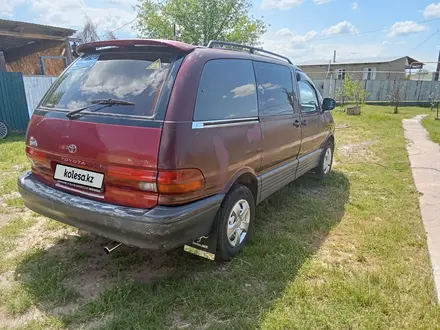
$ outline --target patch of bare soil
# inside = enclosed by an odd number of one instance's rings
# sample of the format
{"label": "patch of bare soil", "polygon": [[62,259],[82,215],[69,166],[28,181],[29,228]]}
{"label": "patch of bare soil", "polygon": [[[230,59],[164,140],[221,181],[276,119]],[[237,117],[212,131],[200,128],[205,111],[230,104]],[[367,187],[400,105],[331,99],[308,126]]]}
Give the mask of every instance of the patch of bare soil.
{"label": "patch of bare soil", "polygon": [[0,207],[6,209],[7,211],[9,207],[8,206],[6,202],[7,200],[14,199],[20,197],[20,194],[17,192],[13,192],[13,193],[2,195],[0,197]]}
{"label": "patch of bare soil", "polygon": [[63,255],[74,253],[82,258],[74,262],[73,269],[69,272],[70,276],[66,280],[66,285],[79,293],[81,297],[78,302],[84,302],[92,300],[96,298],[114,283],[109,269],[110,257],[103,252],[103,247],[106,242],[106,238],[94,237],[87,237],[90,241],[82,243],[78,243],[78,239],[73,236],[69,236],[64,242],[53,247],[51,253]]}
{"label": "patch of bare soil", "polygon": [[353,143],[341,145],[338,149],[340,156],[347,158],[351,161],[360,161],[358,162],[367,161],[375,161],[378,159],[371,150],[370,147],[378,142],[377,140],[370,140],[357,143]]}
{"label": "patch of bare soil", "polygon": [[352,126],[346,123],[341,123],[343,124],[336,124],[336,128],[335,126],[336,129],[342,129],[349,128]]}
{"label": "patch of bare soil", "polygon": [[[16,241],[16,248],[10,252],[7,258],[12,258],[21,254],[31,249],[35,248],[39,248],[46,249],[54,245],[56,240],[62,238],[70,233],[76,229],[65,227],[54,230],[46,230],[45,226],[48,220],[47,218],[41,217],[36,218],[37,222],[32,226],[24,231],[22,235]],[[30,217],[30,210],[28,215]]]}
{"label": "patch of bare soil", "polygon": [[[2,227],[6,225],[16,217],[14,214],[8,213],[0,213],[0,227]],[[0,202],[1,203],[1,199]],[[1,207],[1,204],[0,205]]]}
{"label": "patch of bare soil", "polygon": [[128,269],[123,272],[123,276],[132,279],[137,282],[144,283],[150,283],[174,275],[178,268],[178,264],[182,259],[182,249],[178,249],[164,253],[165,252],[157,252],[140,249],[133,249],[133,253],[137,256],[138,260]]}
{"label": "patch of bare soil", "polygon": [[[78,306],[95,299],[106,290],[124,279],[129,279],[139,282],[154,282],[165,277],[171,276],[176,270],[176,265],[180,251],[171,251],[167,253],[161,253],[123,246],[117,249],[114,255],[107,255],[104,251],[104,246],[110,242],[105,238],[86,233],[79,238],[73,235],[66,235],[65,239],[59,242],[47,250],[51,255],[61,259],[66,257],[70,258],[74,257],[75,261],[69,271],[69,275],[65,281],[66,285],[78,293],[81,297],[76,302],[77,307]],[[76,306],[66,306],[68,315]],[[57,313],[65,313],[62,307],[56,310]]]}
{"label": "patch of bare soil", "polygon": [[29,310],[25,313],[21,315],[15,316],[14,317],[10,316],[4,308],[0,308],[0,326],[5,327],[4,329],[13,329],[21,327],[26,324],[34,320],[40,320],[44,319],[44,315],[41,311],[34,307]]}

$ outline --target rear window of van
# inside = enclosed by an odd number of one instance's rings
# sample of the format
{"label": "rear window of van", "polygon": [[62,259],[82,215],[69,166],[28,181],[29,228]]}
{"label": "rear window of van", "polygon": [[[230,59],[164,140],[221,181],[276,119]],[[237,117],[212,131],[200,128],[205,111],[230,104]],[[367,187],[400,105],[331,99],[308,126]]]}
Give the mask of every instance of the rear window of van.
{"label": "rear window of van", "polygon": [[[66,70],[53,85],[39,106],[70,111],[87,106],[94,100],[103,99],[113,99],[133,102],[135,105],[112,105],[96,113],[138,116],[153,116],[155,107],[163,83],[166,77],[172,61],[172,55],[165,53],[131,52],[114,52],[112,53],[103,53],[89,54],[81,57]],[[90,108],[91,112],[98,106],[93,104]]]}

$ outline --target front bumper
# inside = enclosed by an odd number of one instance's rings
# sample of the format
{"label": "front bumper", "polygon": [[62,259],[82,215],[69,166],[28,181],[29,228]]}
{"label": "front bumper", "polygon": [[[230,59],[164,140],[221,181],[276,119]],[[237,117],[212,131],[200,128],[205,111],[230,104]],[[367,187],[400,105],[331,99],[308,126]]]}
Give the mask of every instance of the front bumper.
{"label": "front bumper", "polygon": [[30,171],[20,176],[18,180],[18,188],[26,206],[37,213],[70,225],[128,245],[154,250],[169,250],[188,243],[201,236],[208,235],[211,230],[215,216],[225,195],[219,194],[182,206],[157,206],[151,209],[142,209],[109,204],[70,194],[51,187],[38,181]]}

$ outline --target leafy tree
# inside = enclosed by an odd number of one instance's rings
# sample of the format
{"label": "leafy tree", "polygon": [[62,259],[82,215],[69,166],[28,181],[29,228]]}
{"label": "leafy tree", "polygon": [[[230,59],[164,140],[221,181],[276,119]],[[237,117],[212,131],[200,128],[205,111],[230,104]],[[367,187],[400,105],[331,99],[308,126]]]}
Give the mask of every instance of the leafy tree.
{"label": "leafy tree", "polygon": [[340,106],[343,107],[344,107],[346,98],[346,88],[345,83],[336,88],[335,93],[335,95],[339,97],[341,102]]}
{"label": "leafy tree", "polygon": [[141,0],[137,7],[138,17],[136,26],[140,36],[150,38],[156,38],[173,39],[175,28],[177,35],[177,39],[189,43],[199,45],[206,45],[211,40],[219,40],[252,45],[258,44],[260,36],[266,31],[266,25],[261,19],[257,19],[248,13],[252,6],[252,0],[167,0],[161,1],[145,0]]}
{"label": "leafy tree", "polygon": [[345,93],[346,97],[351,101],[357,106],[359,106],[363,103],[364,103],[367,96],[367,93],[363,86],[363,82],[354,80],[351,74],[346,74],[344,83]]}

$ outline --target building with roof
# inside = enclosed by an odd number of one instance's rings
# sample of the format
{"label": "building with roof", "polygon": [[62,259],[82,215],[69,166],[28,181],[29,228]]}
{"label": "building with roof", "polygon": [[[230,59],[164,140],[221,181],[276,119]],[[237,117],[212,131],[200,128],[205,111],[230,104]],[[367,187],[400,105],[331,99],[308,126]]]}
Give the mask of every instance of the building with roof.
{"label": "building with roof", "polygon": [[77,31],[70,29],[24,22],[0,19],[0,71],[22,72],[27,75],[38,75],[43,74],[54,75],[58,75],[63,71],[67,64],[71,62],[72,56],[69,39]]}
{"label": "building with roof", "polygon": [[422,69],[424,64],[414,58],[407,56],[402,57],[395,57],[360,59],[336,60],[327,62],[323,61],[308,61],[297,65],[313,79],[326,79],[330,78],[339,80],[343,80],[349,72],[355,80],[387,80],[404,79],[409,69],[416,71],[416,69]]}

